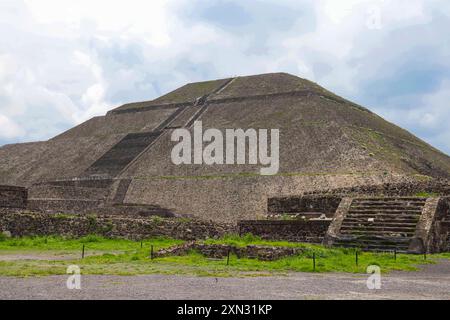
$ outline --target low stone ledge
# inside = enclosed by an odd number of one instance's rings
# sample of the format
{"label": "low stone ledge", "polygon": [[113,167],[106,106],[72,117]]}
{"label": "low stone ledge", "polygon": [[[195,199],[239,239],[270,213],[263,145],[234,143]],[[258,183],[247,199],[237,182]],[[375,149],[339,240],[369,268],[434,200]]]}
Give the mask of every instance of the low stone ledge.
{"label": "low stone ledge", "polygon": [[89,211],[94,211],[104,203],[100,200],[91,200],[69,199],[29,199],[27,205],[27,209],[34,211],[38,211],[50,213],[54,213],[63,212],[68,214],[72,214],[81,213]]}
{"label": "low stone ledge", "polygon": [[244,247],[239,247],[231,245],[221,244],[206,244],[193,241],[187,243],[159,251],[154,254],[154,258],[170,256],[182,256],[187,254],[191,251],[196,251],[208,258],[221,259],[225,258],[229,253],[234,254],[239,258],[247,258],[256,259],[264,261],[271,261],[278,260],[285,257],[298,255],[305,252],[303,248],[289,247],[263,246],[251,245]]}
{"label": "low stone ledge", "polygon": [[249,233],[267,240],[313,243],[322,243],[331,222],[331,220],[249,220],[247,221],[240,221],[238,224],[239,234],[244,235]]}
{"label": "low stone ledge", "polygon": [[317,191],[305,192],[302,196],[332,196],[332,195],[344,197],[358,197],[362,196],[367,197],[371,196],[380,197],[397,197],[395,196],[404,197],[415,196],[420,193],[429,193],[441,196],[450,196],[450,181],[443,179],[435,179],[423,181],[419,181],[411,177],[408,181],[397,183],[386,183],[379,185],[367,185],[328,189],[319,190]]}
{"label": "low stone ledge", "polygon": [[157,237],[167,237],[184,240],[191,240],[223,237],[224,235],[236,232],[236,225],[215,223],[210,221],[187,219],[144,218],[119,217],[115,216],[74,215],[60,214],[50,214],[38,212],[27,212],[15,210],[0,209],[0,231],[9,231],[13,237],[30,236],[44,236],[57,235],[71,237],[80,237],[92,234],[96,234],[111,238],[123,238],[135,240]]}
{"label": "low stone ledge", "polygon": [[274,214],[293,214],[291,213],[299,214],[303,213],[314,212],[321,213],[333,216],[343,198],[341,197],[333,195],[319,195],[317,196],[307,196],[291,197],[269,198],[268,201],[268,213],[273,215]]}

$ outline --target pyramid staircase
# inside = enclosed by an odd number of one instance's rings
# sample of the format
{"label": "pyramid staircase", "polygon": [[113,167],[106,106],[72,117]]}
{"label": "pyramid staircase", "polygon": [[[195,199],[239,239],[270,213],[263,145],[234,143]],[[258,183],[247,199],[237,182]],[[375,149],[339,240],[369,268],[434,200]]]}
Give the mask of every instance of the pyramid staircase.
{"label": "pyramid staircase", "polygon": [[154,142],[157,138],[161,136],[162,132],[150,132],[148,133],[132,133],[127,135],[119,142],[108,151],[90,167],[86,171],[84,175],[92,177],[115,177],[140,154]]}
{"label": "pyramid staircase", "polygon": [[424,207],[426,202],[426,198],[359,198],[352,201],[349,211],[345,216],[340,229],[339,235],[334,241],[334,246],[359,248],[366,250],[379,251],[396,250],[400,252],[407,252],[410,242],[414,235]]}
{"label": "pyramid staircase", "polygon": [[[176,110],[153,130],[149,132],[145,132],[129,133],[120,141],[90,166],[82,175],[83,178],[113,178],[117,177],[138,159],[142,154],[146,152],[165,134],[177,127],[181,127],[190,128],[206,111],[209,105],[208,98],[212,95],[218,92],[230,84],[234,79],[230,79],[214,91],[210,93],[197,98],[195,102],[188,105],[183,104],[177,106]],[[186,120],[184,117],[194,111],[194,115]],[[173,125],[179,123],[179,125]]]}
{"label": "pyramid staircase", "polygon": [[[28,204],[29,209],[53,212],[82,213],[91,211],[106,212],[136,212],[148,215],[157,214],[166,216],[174,215],[168,210],[153,206],[136,205],[130,204],[129,206],[123,205],[131,180],[127,179],[116,179],[123,172],[146,152],[165,134],[178,127],[190,128],[206,111],[209,105],[208,97],[222,90],[234,80],[231,79],[211,93],[198,98],[195,102],[188,105],[180,104],[173,113],[152,131],[130,133],[99,158],[76,179],[46,182],[34,185],[30,188],[30,194]],[[113,187],[117,181],[117,188]]]}

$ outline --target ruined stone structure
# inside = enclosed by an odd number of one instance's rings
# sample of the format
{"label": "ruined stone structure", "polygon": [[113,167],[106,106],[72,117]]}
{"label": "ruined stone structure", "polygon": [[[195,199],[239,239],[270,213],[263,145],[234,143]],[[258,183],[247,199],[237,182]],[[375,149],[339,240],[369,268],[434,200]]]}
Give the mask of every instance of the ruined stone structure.
{"label": "ruined stone structure", "polygon": [[267,240],[287,241],[291,242],[312,243],[321,244],[323,241],[332,219],[316,220],[303,220],[266,220],[240,221],[238,224],[238,230],[240,235],[251,234],[255,235]]}
{"label": "ruined stone structure", "polygon": [[134,240],[147,239],[157,237],[167,237],[184,240],[190,240],[212,238],[218,238],[227,234],[236,233],[236,226],[232,224],[221,223],[217,223],[210,221],[205,221],[176,218],[171,218],[107,216],[52,214],[37,212],[31,212],[0,208],[0,233],[3,231],[15,237],[28,236],[44,236],[57,235],[69,237],[82,237],[88,235],[95,234],[111,238],[124,238]]}
{"label": "ruined stone structure", "polygon": [[[27,187],[29,193],[27,206],[30,210],[47,212],[92,213],[107,213],[148,216],[181,217],[189,216],[205,220],[235,224],[242,220],[248,221],[266,219],[268,208],[273,219],[302,209],[295,218],[318,219],[334,228],[327,238],[338,236],[336,240],[349,245],[354,242],[352,230],[369,235],[369,230],[383,237],[388,225],[359,226],[360,219],[374,219],[369,215],[376,211],[385,218],[398,212],[411,213],[403,218],[384,221],[409,236],[422,230],[430,230],[427,220],[422,222],[423,212],[435,205],[442,206],[440,200],[405,200],[400,198],[415,198],[416,194],[426,192],[445,197],[449,192],[450,158],[408,132],[388,122],[365,108],[337,96],[312,82],[285,73],[276,73],[203,82],[188,84],[155,100],[127,104],[111,110],[107,115],[93,118],[47,141],[2,146],[0,150],[0,184]],[[260,165],[176,165],[171,162],[171,151],[176,142],[171,142],[171,134],[177,127],[191,130],[196,120],[202,121],[204,129],[280,129],[280,170],[276,176],[260,176]],[[321,199],[318,207],[311,207],[311,201],[305,198],[285,212],[280,212],[280,201],[271,199],[288,199],[309,194]],[[369,196],[374,199],[344,201],[344,200]],[[443,217],[439,228],[445,229],[447,217]],[[386,196],[401,197],[390,200],[378,199]],[[341,221],[336,228],[335,212]],[[261,228],[261,222],[256,228],[246,224],[248,229]],[[324,234],[314,238],[322,239]]]}
{"label": "ruined stone structure", "polygon": [[325,239],[325,244],[349,247],[357,247],[369,250],[394,250],[411,253],[440,252],[447,250],[448,229],[445,222],[450,216],[448,204],[449,198],[445,197],[427,198],[414,198],[387,197],[383,198],[344,198],[327,232]]}
{"label": "ruined stone structure", "polygon": [[301,254],[305,252],[304,248],[288,247],[260,246],[252,245],[241,247],[231,245],[215,244],[209,244],[199,243],[192,241],[184,244],[161,250],[153,254],[154,258],[169,256],[180,256],[188,254],[190,250],[194,250],[209,258],[216,259],[222,259],[232,254],[236,255],[239,258],[252,258],[267,261],[274,261],[289,256],[293,256]]}
{"label": "ruined stone structure", "polygon": [[28,195],[27,189],[22,187],[6,186],[0,185],[0,208],[21,208],[23,209],[27,207],[27,203]]}

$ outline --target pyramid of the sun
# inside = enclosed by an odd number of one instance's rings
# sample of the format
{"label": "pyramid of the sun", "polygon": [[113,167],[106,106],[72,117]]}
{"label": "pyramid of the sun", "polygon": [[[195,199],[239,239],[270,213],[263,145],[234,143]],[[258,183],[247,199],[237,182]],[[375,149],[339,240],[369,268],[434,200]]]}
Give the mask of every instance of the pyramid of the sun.
{"label": "pyramid of the sun", "polygon": [[[406,131],[388,122],[366,109],[341,98],[311,82],[288,74],[277,73],[188,84],[155,100],[128,104],[112,110],[106,116],[96,117],[48,141],[10,145],[0,148],[0,184],[29,186],[47,181],[84,181],[95,179],[118,184],[124,203],[159,205],[176,211],[219,220],[233,220],[255,217],[266,212],[267,197],[297,195],[307,191],[400,181],[426,176],[445,178],[450,177],[450,158]],[[171,160],[171,150],[176,143],[169,139],[174,128],[191,128],[194,120],[201,120],[204,128],[229,129],[233,128],[280,129],[280,170],[276,176],[259,176],[260,165],[174,165]]]}

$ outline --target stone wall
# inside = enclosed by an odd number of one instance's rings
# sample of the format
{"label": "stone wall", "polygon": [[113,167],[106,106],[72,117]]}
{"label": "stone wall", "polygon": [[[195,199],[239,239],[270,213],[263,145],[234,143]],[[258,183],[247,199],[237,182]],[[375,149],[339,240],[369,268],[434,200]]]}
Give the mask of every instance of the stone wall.
{"label": "stone wall", "polygon": [[434,180],[414,181],[387,183],[372,185],[364,185],[340,188],[326,189],[318,191],[305,192],[303,196],[335,195],[340,196],[379,196],[392,197],[399,196],[403,197],[414,196],[420,193],[429,193],[444,196],[450,196],[450,182],[446,180],[442,180],[432,179]]}
{"label": "stone wall", "polygon": [[94,212],[104,203],[100,200],[92,200],[70,199],[29,199],[28,202],[27,209],[34,211],[39,211],[53,213],[57,213],[78,214],[88,212]]}
{"label": "stone wall", "polygon": [[79,237],[91,234],[96,234],[113,238],[124,238],[136,240],[161,236],[185,240],[191,240],[211,238],[218,238],[231,233],[236,233],[236,226],[228,224],[221,224],[205,221],[182,219],[144,218],[139,218],[99,216],[62,215],[49,214],[34,212],[22,212],[18,210],[0,209],[0,232],[5,231],[9,231],[13,237],[41,235],[39,236],[58,235],[72,237]]}
{"label": "stone wall", "polygon": [[178,256],[187,255],[192,249],[209,258],[222,259],[228,256],[228,254],[234,254],[239,258],[248,258],[257,259],[265,261],[272,261],[283,258],[283,257],[292,256],[304,253],[304,248],[287,247],[265,246],[250,245],[243,247],[239,247],[231,245],[221,244],[208,244],[193,242],[189,242],[184,244],[156,252],[153,257]]}
{"label": "stone wall", "polygon": [[437,206],[436,212],[433,224],[430,231],[429,252],[450,252],[450,197],[441,197]]}
{"label": "stone wall", "polygon": [[72,199],[91,200],[95,200],[106,199],[108,195],[109,191],[107,188],[90,188],[70,186],[59,186],[48,184],[42,184],[38,185],[33,185],[28,189],[29,193],[29,199]]}
{"label": "stone wall", "polygon": [[[182,214],[191,214],[201,218],[215,221],[236,223],[240,220],[254,220],[267,218],[268,199],[278,197],[297,197],[311,190],[330,190],[330,186],[337,187],[364,185],[373,185],[383,179],[387,181],[396,181],[396,177],[386,176],[366,177],[355,175],[315,176],[311,175],[285,176],[245,176],[214,178],[205,178],[193,176],[195,178],[157,178],[159,177],[133,179],[124,201],[126,203],[152,204],[171,209],[175,212]],[[154,164],[149,157],[149,163]]]}
{"label": "stone wall", "polygon": [[0,186],[0,207],[11,208],[26,208],[27,204],[28,193],[26,188],[10,186]]}
{"label": "stone wall", "polygon": [[408,252],[413,253],[420,254],[424,252],[432,253],[436,253],[449,251],[450,228],[450,197],[428,198],[416,228],[415,234],[410,243]]}
{"label": "stone wall", "polygon": [[330,215],[334,215],[342,199],[341,197],[337,196],[330,196],[321,195],[317,196],[290,197],[276,198],[272,198],[268,199],[268,214],[277,214],[311,212],[317,212],[326,214]]}
{"label": "stone wall", "polygon": [[238,224],[239,234],[244,235],[249,233],[262,238],[262,239],[282,241],[313,243],[322,243],[331,222],[331,220],[310,220],[306,221],[300,220],[256,220],[252,221],[240,221]]}
{"label": "stone wall", "polygon": [[99,179],[91,178],[87,178],[83,179],[76,179],[47,181],[47,182],[35,184],[36,185],[47,185],[60,186],[73,187],[94,188],[108,188],[113,184],[115,180],[111,179],[103,179],[97,178]]}

